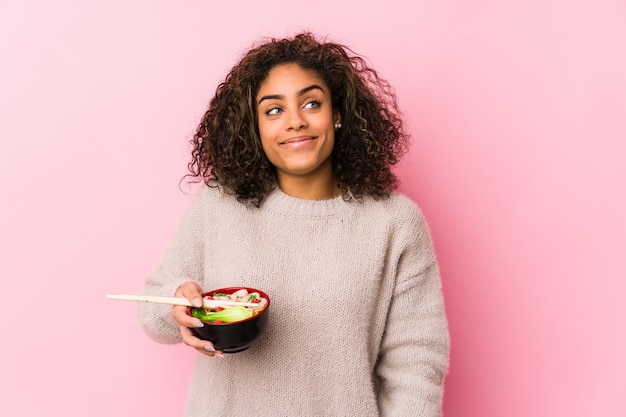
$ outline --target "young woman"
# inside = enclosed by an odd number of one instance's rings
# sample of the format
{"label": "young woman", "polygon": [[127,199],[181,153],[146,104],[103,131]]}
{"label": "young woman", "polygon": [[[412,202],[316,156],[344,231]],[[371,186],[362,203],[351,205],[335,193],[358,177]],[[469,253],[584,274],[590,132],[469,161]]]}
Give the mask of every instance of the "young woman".
{"label": "young woman", "polygon": [[218,89],[194,136],[190,175],[205,183],[183,217],[160,265],[147,277],[145,294],[183,297],[200,306],[203,291],[232,286],[260,288],[271,297],[272,308],[267,331],[250,349],[227,355],[194,336],[190,328],[203,326],[200,321],[187,315],[186,308],[139,303],[139,319],[148,334],[161,343],[183,342],[200,352],[188,395],[186,416],[441,416],[444,377],[448,369],[448,333],[437,263],[426,223],[417,205],[395,191],[398,182],[391,169],[406,148],[408,138],[391,88],[364,60],[345,47],[305,33],[291,38],[270,40],[251,49],[231,71]]}

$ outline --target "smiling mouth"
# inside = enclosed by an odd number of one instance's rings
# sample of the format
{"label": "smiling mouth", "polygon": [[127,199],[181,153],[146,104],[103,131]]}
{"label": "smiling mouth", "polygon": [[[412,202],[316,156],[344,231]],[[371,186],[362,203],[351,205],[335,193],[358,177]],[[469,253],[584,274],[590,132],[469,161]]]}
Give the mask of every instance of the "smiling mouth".
{"label": "smiling mouth", "polygon": [[298,137],[290,138],[282,142],[280,142],[280,145],[296,145],[301,144],[305,142],[309,142],[315,140],[316,138],[317,137],[309,136],[302,136]]}
{"label": "smiling mouth", "polygon": [[282,145],[286,145],[292,143],[302,142],[315,139],[313,136],[297,136],[299,137],[291,138],[290,138],[280,143]]}

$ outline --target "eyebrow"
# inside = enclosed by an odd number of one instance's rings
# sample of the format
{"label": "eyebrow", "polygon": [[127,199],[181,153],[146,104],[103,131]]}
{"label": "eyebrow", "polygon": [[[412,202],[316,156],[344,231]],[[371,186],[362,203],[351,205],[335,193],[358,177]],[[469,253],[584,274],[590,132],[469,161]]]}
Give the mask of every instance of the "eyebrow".
{"label": "eyebrow", "polygon": [[[323,88],[320,85],[314,84],[304,88],[297,92],[298,97],[303,95],[312,90],[317,89],[323,92],[325,92]],[[267,100],[275,99],[278,100],[283,100],[286,98],[282,95],[267,95],[263,96],[258,100],[257,105],[261,104],[262,101]]]}

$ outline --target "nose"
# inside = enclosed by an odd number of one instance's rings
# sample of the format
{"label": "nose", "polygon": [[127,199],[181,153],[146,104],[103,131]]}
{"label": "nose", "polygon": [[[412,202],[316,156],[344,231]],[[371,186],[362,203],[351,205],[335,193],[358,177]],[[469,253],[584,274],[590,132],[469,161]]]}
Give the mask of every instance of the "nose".
{"label": "nose", "polygon": [[289,117],[287,119],[287,130],[298,130],[307,127],[306,119],[302,113],[302,112],[296,110],[289,113]]}

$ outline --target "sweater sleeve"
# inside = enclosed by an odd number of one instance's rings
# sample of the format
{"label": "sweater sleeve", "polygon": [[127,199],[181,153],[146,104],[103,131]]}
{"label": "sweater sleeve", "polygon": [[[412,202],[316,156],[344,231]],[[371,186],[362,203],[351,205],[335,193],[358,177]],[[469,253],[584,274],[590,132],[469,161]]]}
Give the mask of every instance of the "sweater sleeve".
{"label": "sweater sleeve", "polygon": [[381,417],[411,416],[438,417],[442,415],[443,383],[449,364],[449,335],[443,300],[439,272],[427,226],[418,209],[414,216],[402,228],[403,241],[398,250],[397,265],[394,290],[389,308],[386,327],[383,335],[377,368],[377,373],[380,380],[379,407]]}
{"label": "sweater sleeve", "polygon": [[[203,212],[202,196],[198,195],[183,215],[161,261],[148,276],[145,282],[144,294],[154,296],[164,296],[173,297],[179,286],[188,281],[198,282],[202,287],[203,265]],[[157,342],[170,344],[182,341],[178,325],[172,314],[172,306],[152,303],[138,303],[137,310],[139,321],[145,332]]]}

